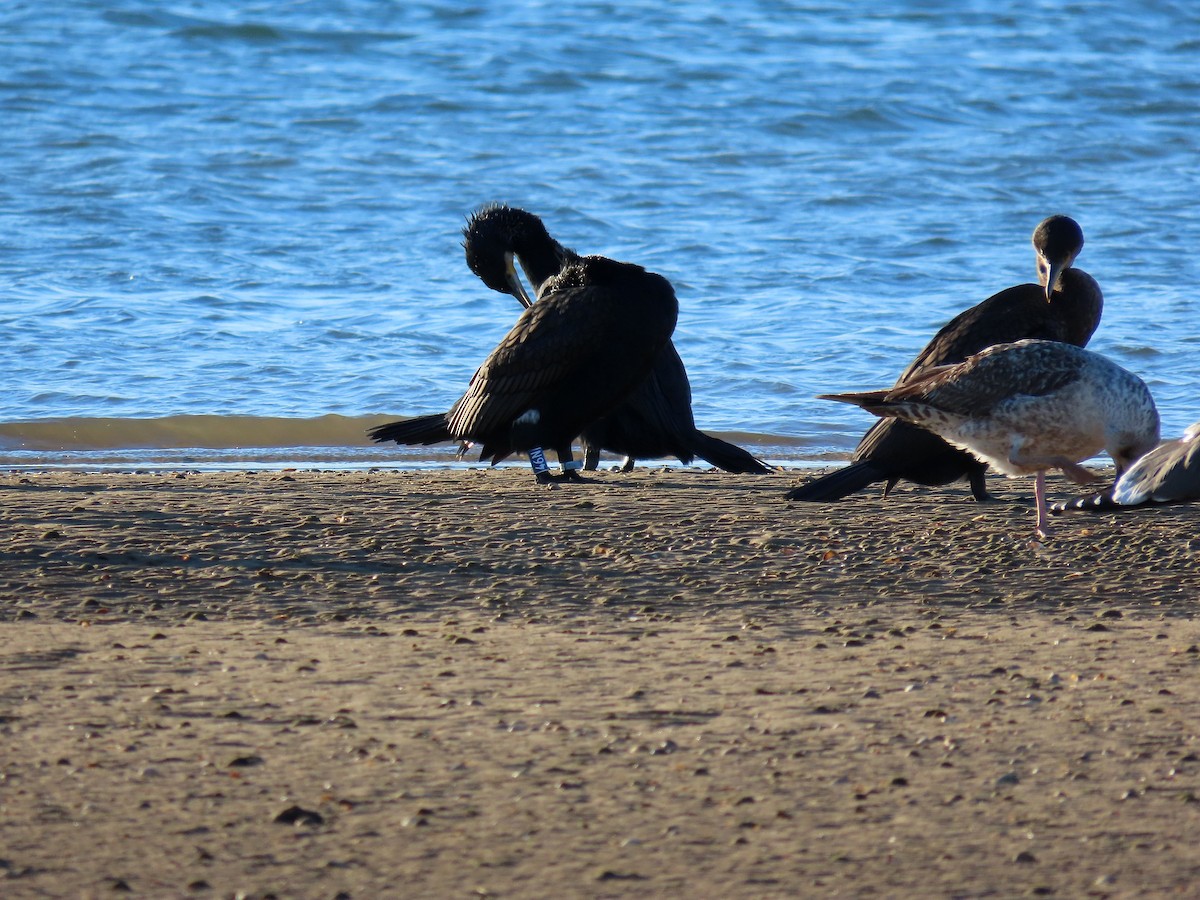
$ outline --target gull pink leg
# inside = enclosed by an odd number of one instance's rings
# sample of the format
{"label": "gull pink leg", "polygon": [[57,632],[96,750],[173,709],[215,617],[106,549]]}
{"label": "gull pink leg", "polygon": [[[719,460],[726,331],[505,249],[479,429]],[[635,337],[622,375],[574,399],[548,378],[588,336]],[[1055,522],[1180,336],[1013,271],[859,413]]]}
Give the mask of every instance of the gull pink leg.
{"label": "gull pink leg", "polygon": [[1035,479],[1035,500],[1037,513],[1036,526],[1036,535],[1042,538],[1048,537],[1049,531],[1049,523],[1047,505],[1045,495],[1045,470],[1038,470]]}

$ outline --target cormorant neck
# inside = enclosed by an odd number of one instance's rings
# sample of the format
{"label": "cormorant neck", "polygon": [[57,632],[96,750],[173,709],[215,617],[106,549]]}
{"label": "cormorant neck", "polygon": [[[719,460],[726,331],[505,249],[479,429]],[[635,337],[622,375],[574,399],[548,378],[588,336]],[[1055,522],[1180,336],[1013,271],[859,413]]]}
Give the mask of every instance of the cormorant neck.
{"label": "cormorant neck", "polygon": [[535,295],[539,293],[543,283],[558,273],[566,263],[577,256],[552,239],[548,242],[540,241],[535,243],[521,242],[514,246],[513,251]]}
{"label": "cormorant neck", "polygon": [[1089,297],[1102,298],[1102,292],[1096,280],[1086,272],[1075,267],[1071,267],[1062,272],[1059,277],[1057,289],[1053,293],[1054,299],[1065,296],[1080,297]]}
{"label": "cormorant neck", "polygon": [[1101,290],[1094,278],[1080,269],[1071,268],[1062,273],[1059,283],[1059,289],[1051,296],[1051,303],[1066,324],[1066,341],[1081,347],[1086,345],[1100,322],[1103,310],[1103,298]]}

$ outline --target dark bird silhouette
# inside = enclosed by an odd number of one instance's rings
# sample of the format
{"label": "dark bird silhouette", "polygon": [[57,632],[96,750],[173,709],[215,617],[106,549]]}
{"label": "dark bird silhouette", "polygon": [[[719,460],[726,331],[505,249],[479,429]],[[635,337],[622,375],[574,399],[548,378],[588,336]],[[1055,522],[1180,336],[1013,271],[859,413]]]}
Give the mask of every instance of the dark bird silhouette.
{"label": "dark bird silhouette", "polygon": [[[672,342],[668,341],[659,353],[648,376],[619,405],[604,416],[586,425],[580,435],[585,451],[585,469],[596,469],[601,448],[626,456],[622,471],[632,470],[635,460],[675,456],[686,464],[698,457],[717,467],[733,473],[770,473],[771,469],[742,448],[698,430],[694,421],[690,384],[684,365]],[[546,286],[563,268],[573,265],[579,256],[552,239],[549,244],[540,236],[546,232],[539,218],[524,210],[496,204],[472,214],[462,234],[467,265],[491,289],[514,296],[526,309],[533,305],[515,268],[520,264],[539,303]]]}
{"label": "dark bird silhouette", "polygon": [[1181,438],[1163,443],[1137,460],[1117,478],[1112,486],[1102,492],[1051,505],[1050,511],[1055,514],[1074,510],[1105,511],[1133,508],[1145,505],[1179,503],[1200,499],[1200,422],[1189,427]]}
{"label": "dark bird silhouette", "polygon": [[822,395],[826,399],[855,404],[878,416],[900,419],[929,430],[1009,476],[1036,474],[1037,533],[1045,537],[1049,531],[1045,493],[1045,471],[1059,468],[1076,483],[1094,482],[1097,477],[1078,464],[1103,449],[1113,458],[1119,473],[1159,442],[1159,417],[1149,390],[1141,379],[1098,354],[1061,342],[1028,340],[992,346],[959,364],[932,368],[896,388],[881,391]]}
{"label": "dark bird silhouette", "polygon": [[587,425],[608,413],[647,377],[674,329],[678,310],[675,294],[667,279],[632,264],[595,256],[572,255],[563,263],[558,256],[562,251],[535,216],[527,216],[514,223],[513,246],[520,250],[522,263],[539,276],[539,301],[524,310],[513,327],[474,374],[464,394],[447,413],[418,417],[384,425],[369,432],[373,439],[414,445],[456,440],[481,446],[481,459],[490,459],[493,464],[516,452],[527,452],[538,482],[552,481],[543,450],[554,449],[562,466],[562,478],[579,479],[571,442]]}
{"label": "dark bird silhouette", "polygon": [[[904,371],[894,385],[899,387],[932,367],[957,363],[991,345],[1029,339],[1057,341],[1085,347],[1100,321],[1103,304],[1101,290],[1092,276],[1071,266],[1085,242],[1079,225],[1068,216],[1056,215],[1043,220],[1033,232],[1039,284],[1023,284],[1006,289],[963,312],[946,324]],[[986,465],[965,452],[954,448],[935,434],[892,417],[875,423],[864,435],[854,453],[850,465],[791,490],[786,497],[795,501],[834,502],[877,482],[885,482],[885,497],[901,479],[924,485],[944,485],[967,477],[975,500],[988,500],[985,481]]]}

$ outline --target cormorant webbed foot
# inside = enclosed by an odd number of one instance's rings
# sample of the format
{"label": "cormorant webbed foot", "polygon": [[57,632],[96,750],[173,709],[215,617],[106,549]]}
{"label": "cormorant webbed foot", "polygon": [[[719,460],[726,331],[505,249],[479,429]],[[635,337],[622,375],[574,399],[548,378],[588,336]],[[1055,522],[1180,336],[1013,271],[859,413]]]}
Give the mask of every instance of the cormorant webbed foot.
{"label": "cormorant webbed foot", "polygon": [[582,476],[580,473],[583,464],[572,459],[568,459],[561,462],[561,473],[555,477],[557,481],[564,482],[569,482],[586,483],[592,480]]}

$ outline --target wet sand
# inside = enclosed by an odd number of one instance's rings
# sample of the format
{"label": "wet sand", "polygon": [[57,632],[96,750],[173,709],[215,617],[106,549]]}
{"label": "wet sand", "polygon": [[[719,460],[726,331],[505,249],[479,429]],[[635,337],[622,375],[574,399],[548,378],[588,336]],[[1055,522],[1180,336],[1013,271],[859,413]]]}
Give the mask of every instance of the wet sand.
{"label": "wet sand", "polygon": [[[5,474],[0,488],[0,897],[382,897],[1195,896],[1200,879],[1200,643],[1195,506],[1060,518],[1052,540],[1033,543],[1032,482],[992,480],[998,502],[976,505],[962,487],[863,494],[833,507],[782,502],[796,476],[755,477],[675,469],[599,475],[593,484],[538,490],[523,470],[411,473]],[[1070,496],[1073,486],[1052,479],[1052,496]]]}

